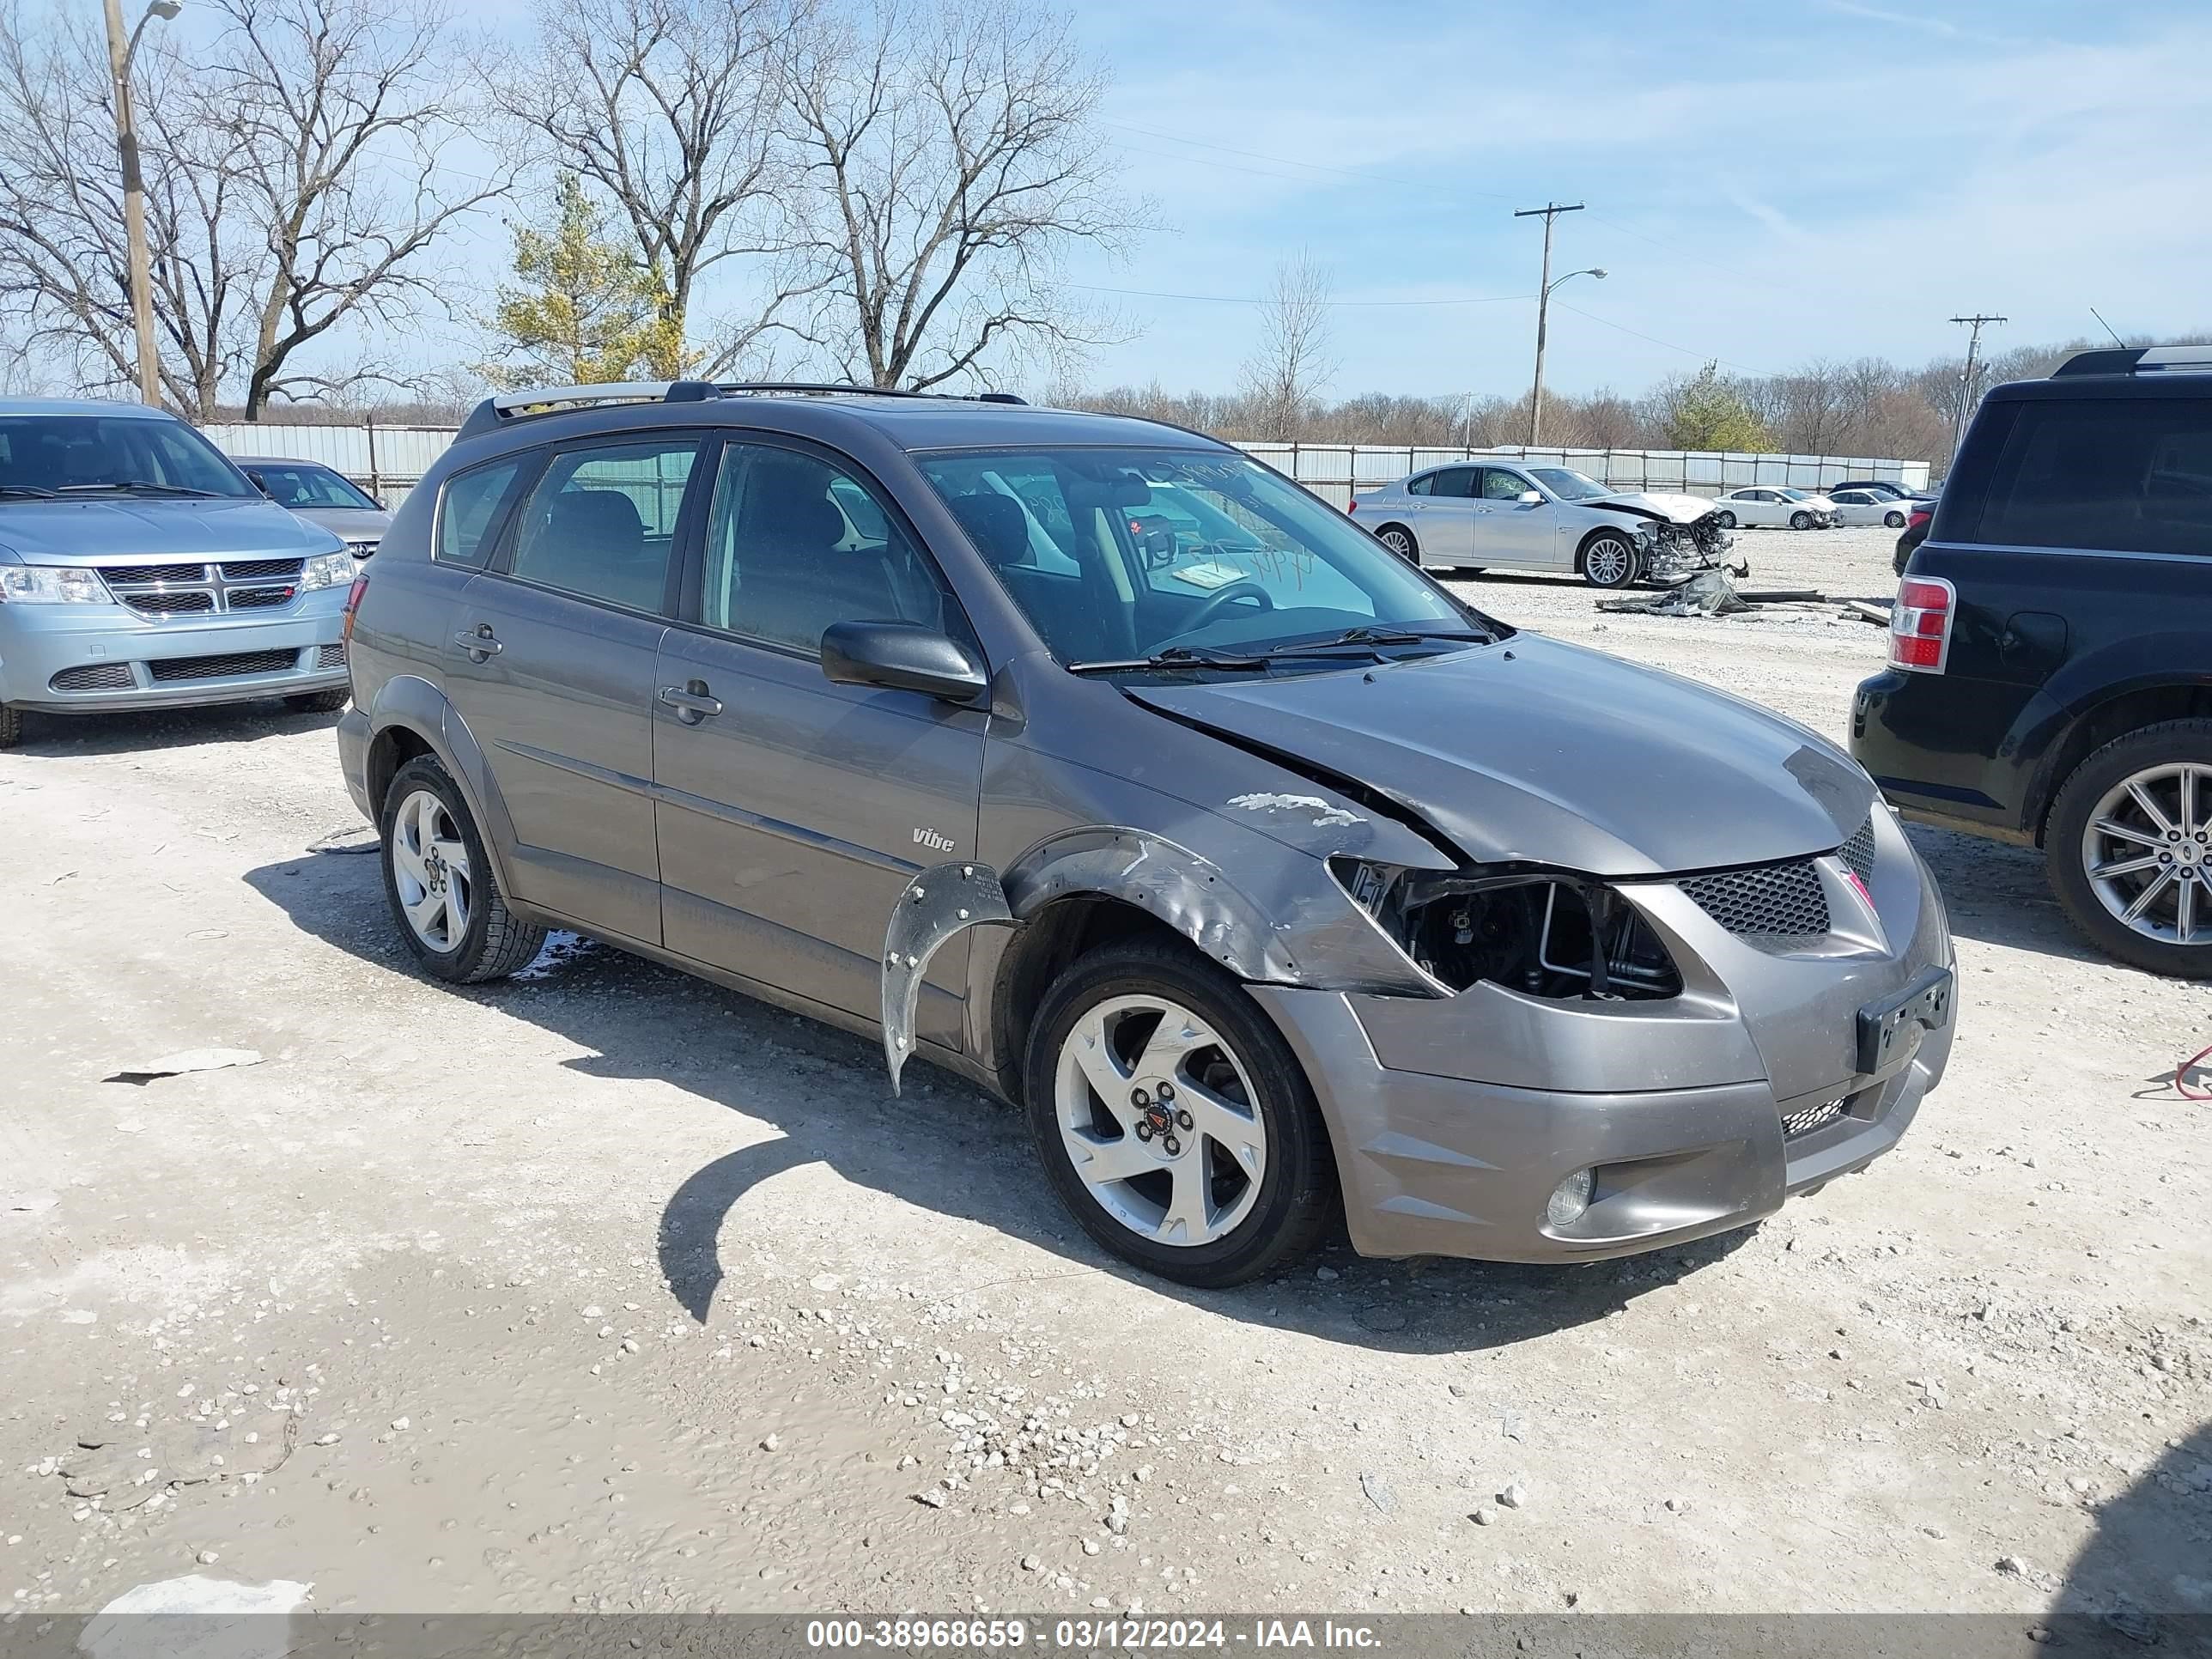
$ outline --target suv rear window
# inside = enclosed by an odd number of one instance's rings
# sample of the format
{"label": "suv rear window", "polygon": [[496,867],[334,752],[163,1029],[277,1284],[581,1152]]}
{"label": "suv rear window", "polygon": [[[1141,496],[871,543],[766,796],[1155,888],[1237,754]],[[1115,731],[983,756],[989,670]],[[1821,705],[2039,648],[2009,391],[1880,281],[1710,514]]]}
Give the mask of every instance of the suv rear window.
{"label": "suv rear window", "polygon": [[2212,398],[2021,402],[1988,478],[1976,522],[1946,523],[1944,538],[2021,546],[2063,547],[2212,557]]}

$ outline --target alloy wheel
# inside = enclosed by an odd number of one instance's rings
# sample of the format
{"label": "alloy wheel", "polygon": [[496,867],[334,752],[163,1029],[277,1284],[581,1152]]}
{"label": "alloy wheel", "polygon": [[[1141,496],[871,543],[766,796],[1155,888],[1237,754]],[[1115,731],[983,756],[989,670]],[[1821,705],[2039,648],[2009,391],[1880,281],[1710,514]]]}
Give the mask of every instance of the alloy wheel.
{"label": "alloy wheel", "polygon": [[1074,1172],[1102,1210],[1132,1233],[1164,1245],[1194,1248],[1229,1235],[1246,1218],[1258,1196],[1268,1156],[1267,1136],[1245,1066],[1219,1034],[1188,1008],[1167,998],[1140,994],[1105,999],[1084,1012],[1063,1043],[1054,1073],[1054,1109],[1060,1139]]}
{"label": "alloy wheel", "polygon": [[1591,583],[1601,587],[1612,587],[1625,584],[1630,574],[1633,555],[1627,544],[1615,537],[1605,536],[1592,543],[1584,555],[1584,572]]}
{"label": "alloy wheel", "polygon": [[2082,832],[2081,855],[2092,891],[2109,914],[2136,933],[2164,944],[2212,945],[2212,765],[2182,762],[2153,766],[2122,780],[2100,799]]}
{"label": "alloy wheel", "polygon": [[404,799],[394,817],[389,854],[400,904],[410,927],[426,947],[442,955],[457,950],[465,938],[473,908],[474,881],[466,844],[447,805],[430,790],[417,788]]}
{"label": "alloy wheel", "polygon": [[1410,536],[1406,532],[1393,526],[1381,532],[1379,538],[1391,551],[1409,562],[1416,562],[1416,553]]}

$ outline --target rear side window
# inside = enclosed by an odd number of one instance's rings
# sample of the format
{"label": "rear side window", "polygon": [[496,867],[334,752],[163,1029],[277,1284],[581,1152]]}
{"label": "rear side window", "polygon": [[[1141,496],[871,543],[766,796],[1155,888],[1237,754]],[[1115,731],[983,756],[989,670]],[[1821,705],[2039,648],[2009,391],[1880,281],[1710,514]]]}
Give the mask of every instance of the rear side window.
{"label": "rear side window", "polygon": [[1977,523],[1945,527],[1947,538],[2023,546],[2091,549],[2212,557],[2212,399],[2099,399],[2021,402],[1990,474]]}
{"label": "rear side window", "polygon": [[650,612],[662,611],[677,526],[698,451],[697,440],[688,437],[556,452],[519,514],[510,574],[576,595]]}
{"label": "rear side window", "polygon": [[490,544],[488,534],[497,516],[497,510],[514,482],[521,465],[519,459],[489,464],[452,476],[441,487],[432,556],[439,562],[479,568],[486,560]]}
{"label": "rear side window", "polygon": [[1431,494],[1439,497],[1468,498],[1474,495],[1480,469],[1472,467],[1453,467],[1442,470],[1431,476]]}

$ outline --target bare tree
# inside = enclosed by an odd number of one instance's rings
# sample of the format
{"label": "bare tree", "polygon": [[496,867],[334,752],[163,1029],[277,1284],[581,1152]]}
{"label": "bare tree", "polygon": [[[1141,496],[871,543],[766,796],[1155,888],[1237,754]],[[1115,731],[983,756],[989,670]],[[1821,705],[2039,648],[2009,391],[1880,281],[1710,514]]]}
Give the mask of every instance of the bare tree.
{"label": "bare tree", "polygon": [[809,335],[851,377],[884,386],[931,387],[960,377],[988,378],[1012,355],[1054,356],[1113,337],[1111,324],[1069,303],[1060,279],[1059,260],[1075,244],[1112,245],[1138,221],[1112,197],[1107,149],[1091,121],[1104,80],[1079,50],[1067,17],[1017,0],[880,0],[868,14],[819,28],[798,53],[785,82],[784,130],[803,161],[806,188],[794,202],[788,247],[794,270],[817,287]]}
{"label": "bare tree", "polygon": [[1331,277],[1304,252],[1296,258],[1276,265],[1270,295],[1261,309],[1261,338],[1254,355],[1244,362],[1243,376],[1255,438],[1284,441],[1297,438],[1321,387],[1336,368],[1329,356]]}
{"label": "bare tree", "polygon": [[497,100],[532,133],[541,162],[581,179],[628,228],[642,265],[659,281],[666,343],[650,368],[666,379],[693,372],[716,377],[760,344],[793,293],[777,287],[773,259],[752,264],[774,291],[749,314],[724,318],[697,346],[688,341],[703,281],[728,273],[729,262],[777,252],[772,222],[791,181],[790,157],[777,132],[778,99],[786,58],[795,40],[811,27],[812,0],[539,0],[537,54],[516,74],[499,77]]}

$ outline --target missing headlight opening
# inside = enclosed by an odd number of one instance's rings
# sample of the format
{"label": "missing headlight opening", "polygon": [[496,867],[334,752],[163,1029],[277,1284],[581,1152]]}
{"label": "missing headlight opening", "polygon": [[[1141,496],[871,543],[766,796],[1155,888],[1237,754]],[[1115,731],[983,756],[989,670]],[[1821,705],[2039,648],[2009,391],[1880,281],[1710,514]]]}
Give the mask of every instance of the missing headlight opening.
{"label": "missing headlight opening", "polygon": [[1456,992],[1484,981],[1538,997],[1647,1000],[1680,994],[1682,981],[1665,947],[1637,909],[1607,886],[1564,876],[1436,874],[1340,858],[1331,866],[1347,892],[1422,969]]}

